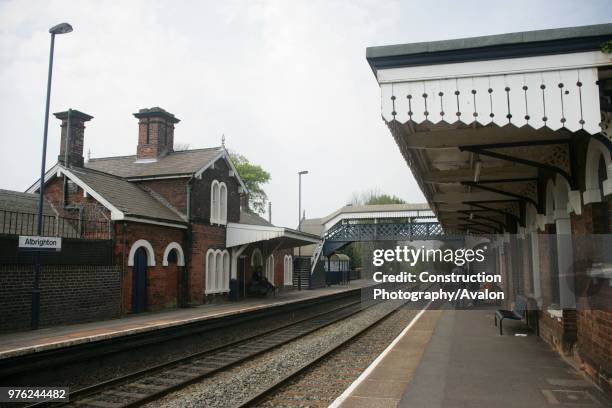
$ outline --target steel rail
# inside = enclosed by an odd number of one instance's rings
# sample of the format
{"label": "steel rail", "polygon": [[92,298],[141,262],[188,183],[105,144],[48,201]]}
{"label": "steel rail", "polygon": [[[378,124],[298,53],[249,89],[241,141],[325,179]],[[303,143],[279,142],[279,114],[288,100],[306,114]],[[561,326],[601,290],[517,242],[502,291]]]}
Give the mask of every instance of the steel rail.
{"label": "steel rail", "polygon": [[284,376],[264,389],[250,396],[239,404],[236,408],[244,408],[253,406],[284,386],[288,382],[302,373],[317,363],[341,348],[345,346],[350,342],[381,323],[399,310],[406,303],[403,303],[397,307],[393,309],[383,316],[355,333],[345,340],[308,361]]}
{"label": "steel rail", "polygon": [[[259,355],[281,346],[336,322],[342,320],[362,311],[358,300],[312,316],[295,321],[274,329],[190,355],[96,384],[70,393],[71,401],[63,403],[48,401],[27,406],[29,407],[60,406],[87,406],[89,402],[92,406],[133,407],[155,400],[168,393],[210,376]],[[153,379],[163,383],[165,379],[166,385],[145,385],[140,382]],[[120,390],[131,386],[138,389],[132,392]],[[273,335],[280,340],[271,339],[266,342],[260,342]],[[121,401],[109,402],[107,397],[114,397]],[[257,339],[261,344],[260,348],[252,346]],[[305,324],[305,328],[300,331],[298,326]],[[198,360],[204,360],[204,364],[198,365]],[[297,326],[298,330],[291,331]],[[176,380],[171,379],[178,376]]]}

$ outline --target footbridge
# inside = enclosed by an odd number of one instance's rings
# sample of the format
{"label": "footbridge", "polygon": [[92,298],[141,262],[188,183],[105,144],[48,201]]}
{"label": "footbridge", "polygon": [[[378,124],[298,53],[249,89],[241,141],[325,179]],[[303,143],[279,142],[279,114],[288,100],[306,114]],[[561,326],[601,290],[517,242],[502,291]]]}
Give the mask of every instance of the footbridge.
{"label": "footbridge", "polygon": [[383,241],[406,241],[440,239],[447,239],[451,238],[443,229],[429,205],[425,203],[413,204],[361,205],[348,205],[343,207],[324,218],[303,220],[301,226],[302,230],[322,236],[322,242],[318,247],[314,248],[312,253],[314,264],[320,255],[327,256],[332,254],[352,242]]}

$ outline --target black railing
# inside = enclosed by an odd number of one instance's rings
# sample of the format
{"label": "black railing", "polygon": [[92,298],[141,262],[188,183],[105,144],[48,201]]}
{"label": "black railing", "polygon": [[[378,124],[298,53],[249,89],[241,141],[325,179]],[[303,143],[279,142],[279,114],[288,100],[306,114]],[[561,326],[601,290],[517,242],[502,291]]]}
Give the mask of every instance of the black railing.
{"label": "black railing", "polygon": [[345,223],[336,225],[326,232],[325,237],[325,241],[365,241],[388,240],[403,240],[430,239],[437,237],[444,236],[445,232],[442,227],[438,222],[417,222],[413,223],[377,223],[367,224],[363,223],[357,224],[351,224]]}
{"label": "black railing", "polygon": [[[72,218],[52,215],[43,215],[42,230],[42,236],[55,236],[69,238],[100,239],[111,239],[111,225],[110,220],[94,220],[84,219],[77,217]],[[36,235],[38,222],[37,214],[31,213],[12,211],[0,210],[0,234],[11,235]]]}

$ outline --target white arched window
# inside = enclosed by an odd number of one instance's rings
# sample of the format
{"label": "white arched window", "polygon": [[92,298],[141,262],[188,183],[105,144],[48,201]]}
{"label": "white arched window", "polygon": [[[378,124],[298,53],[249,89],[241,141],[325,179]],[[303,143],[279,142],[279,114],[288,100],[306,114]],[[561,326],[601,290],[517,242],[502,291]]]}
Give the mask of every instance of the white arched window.
{"label": "white arched window", "polygon": [[220,208],[219,210],[220,218],[219,220],[221,224],[226,224],[227,222],[227,188],[226,184],[222,182],[221,184],[220,182],[219,195],[219,204]]}
{"label": "white arched window", "polygon": [[230,268],[230,255],[228,251],[226,250],[227,251],[223,251],[223,286],[224,290],[230,291],[229,290],[229,286]]}
{"label": "white arched window", "polygon": [[263,266],[263,258],[261,252],[257,247],[253,252],[251,258],[251,266],[254,268],[258,266]]}
{"label": "white arched window", "polygon": [[164,252],[163,259],[163,266],[169,266],[169,257],[171,252],[175,250],[176,256],[176,266],[184,266],[185,264],[184,259],[184,255],[181,245],[175,242],[171,242],[166,248]]}
{"label": "white arched window", "polygon": [[266,262],[265,271],[265,275],[269,282],[273,284],[275,283],[274,280],[274,257],[275,256],[271,255],[267,257]]}
{"label": "white arched window", "polygon": [[220,189],[218,180],[214,180],[211,185],[211,210],[210,223],[219,223],[219,191]]}
{"label": "white arched window", "polygon": [[222,293],[229,291],[229,281],[230,265],[229,252],[226,250],[219,250],[209,249],[207,253],[206,260],[205,283],[205,294]]}
{"label": "white arched window", "polygon": [[285,255],[284,260],[284,285],[288,286],[287,285],[291,286],[293,283],[293,263],[291,255]]}
{"label": "white arched window", "polygon": [[222,224],[227,224],[227,187],[225,183],[214,180],[211,185],[211,215],[210,217],[211,223]]}

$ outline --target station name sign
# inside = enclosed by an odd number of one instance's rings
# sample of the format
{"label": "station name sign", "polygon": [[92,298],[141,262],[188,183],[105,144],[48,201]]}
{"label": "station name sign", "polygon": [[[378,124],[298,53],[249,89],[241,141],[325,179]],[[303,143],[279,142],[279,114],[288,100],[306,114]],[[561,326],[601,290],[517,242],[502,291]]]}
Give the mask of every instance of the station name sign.
{"label": "station name sign", "polygon": [[26,250],[53,251],[61,251],[62,241],[61,237],[28,236],[19,236],[19,249]]}

